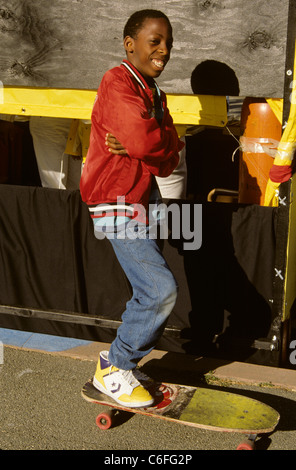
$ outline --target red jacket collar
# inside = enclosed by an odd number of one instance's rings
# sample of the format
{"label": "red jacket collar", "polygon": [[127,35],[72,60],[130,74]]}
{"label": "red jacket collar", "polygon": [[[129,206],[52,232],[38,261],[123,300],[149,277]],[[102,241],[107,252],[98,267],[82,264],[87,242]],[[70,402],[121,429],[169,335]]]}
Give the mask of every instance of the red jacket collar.
{"label": "red jacket collar", "polygon": [[[122,63],[122,64],[130,73],[130,74],[134,76],[134,77],[143,89],[148,89],[150,88],[146,81],[139,71],[127,60],[123,60]],[[157,87],[157,85],[155,81],[153,80],[156,87]]]}

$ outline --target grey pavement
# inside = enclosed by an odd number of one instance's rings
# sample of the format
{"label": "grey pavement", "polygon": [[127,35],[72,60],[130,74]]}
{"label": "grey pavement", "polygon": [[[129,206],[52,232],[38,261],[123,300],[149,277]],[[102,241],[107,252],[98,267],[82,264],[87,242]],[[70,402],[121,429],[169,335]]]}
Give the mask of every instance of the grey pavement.
{"label": "grey pavement", "polygon": [[[240,434],[209,431],[139,415],[123,415],[120,422],[114,427],[106,431],[100,430],[95,423],[96,416],[103,407],[86,402],[81,398],[80,391],[83,384],[93,375],[99,351],[109,346],[101,343],[87,343],[62,351],[44,351],[5,344],[3,363],[0,367],[1,402],[0,415],[0,450],[99,450],[103,463],[111,463],[103,459],[115,458],[123,450],[125,456],[137,456],[137,451],[147,451],[145,459],[165,451],[181,456],[185,453],[190,455],[199,450],[234,450],[243,438]],[[143,362],[144,370],[156,379],[187,384],[217,387],[255,398],[270,405],[279,411],[281,417],[278,427],[271,435],[259,437],[257,443],[257,450],[296,450],[296,369],[288,370],[233,362],[229,363],[212,359],[198,358],[161,351],[153,351]]]}

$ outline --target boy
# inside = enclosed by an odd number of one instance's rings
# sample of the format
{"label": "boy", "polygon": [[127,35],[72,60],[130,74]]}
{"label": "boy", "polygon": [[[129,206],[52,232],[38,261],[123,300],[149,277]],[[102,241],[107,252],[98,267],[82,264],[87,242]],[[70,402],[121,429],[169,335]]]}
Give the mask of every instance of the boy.
{"label": "boy", "polygon": [[150,406],[154,400],[140,381],[142,377],[136,367],[138,362],[154,348],[164,329],[167,320],[175,304],[177,293],[176,283],[154,239],[149,238],[146,216],[150,198],[155,185],[155,176],[165,177],[172,173],[179,160],[178,153],[184,145],[179,140],[166,104],[166,98],[154,81],[164,69],[169,59],[173,41],[171,24],[163,13],[155,10],[143,10],[132,14],[124,29],[124,45],[127,57],[120,66],[108,71],[102,79],[92,113],[92,126],[89,149],[80,184],[82,199],[90,206],[97,238],[102,238],[102,232],[109,238],[118,259],[133,289],[133,296],[127,304],[117,335],[108,352],[101,352],[93,381],[94,386],[121,404],[131,407]]}

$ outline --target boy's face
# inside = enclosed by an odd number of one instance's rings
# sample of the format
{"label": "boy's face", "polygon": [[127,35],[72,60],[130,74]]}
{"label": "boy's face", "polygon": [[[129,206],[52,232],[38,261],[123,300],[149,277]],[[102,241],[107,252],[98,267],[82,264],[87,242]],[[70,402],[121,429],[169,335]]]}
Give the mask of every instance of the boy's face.
{"label": "boy's face", "polygon": [[128,59],[145,78],[155,78],[159,76],[164,69],[169,60],[173,42],[172,32],[170,26],[164,18],[147,18],[138,33],[136,38],[132,38],[128,36],[124,39],[124,44],[127,54]]}

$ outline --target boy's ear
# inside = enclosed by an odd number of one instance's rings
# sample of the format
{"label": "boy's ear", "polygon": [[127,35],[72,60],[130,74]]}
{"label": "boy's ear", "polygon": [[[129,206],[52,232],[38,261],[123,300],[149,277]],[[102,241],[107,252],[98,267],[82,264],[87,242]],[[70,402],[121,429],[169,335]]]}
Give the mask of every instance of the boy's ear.
{"label": "boy's ear", "polygon": [[127,35],[124,39],[124,46],[127,53],[133,53],[134,51],[134,39],[132,37],[128,36]]}

